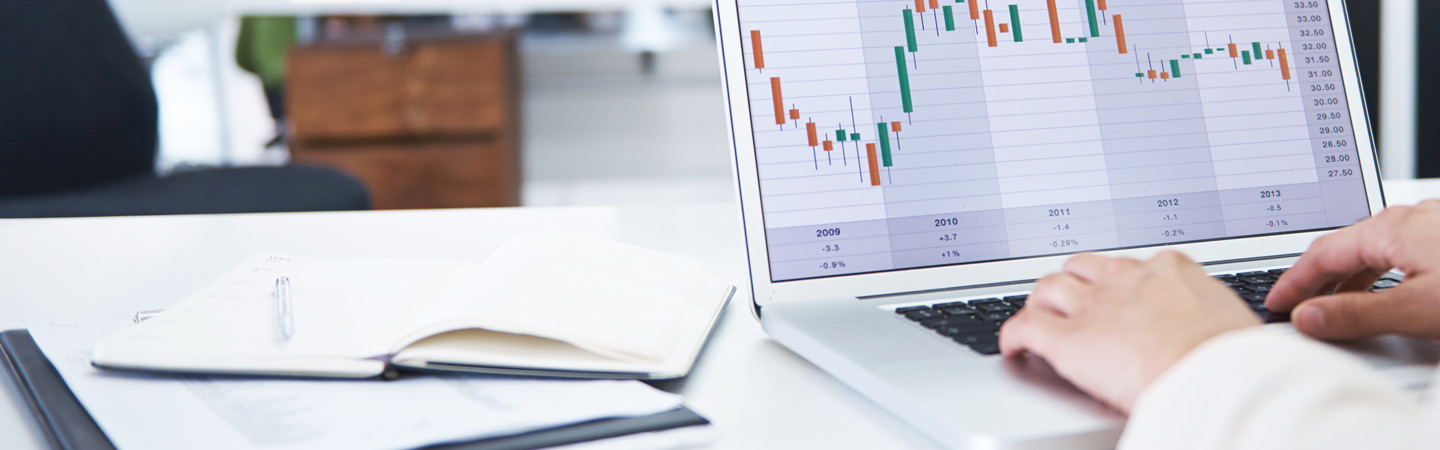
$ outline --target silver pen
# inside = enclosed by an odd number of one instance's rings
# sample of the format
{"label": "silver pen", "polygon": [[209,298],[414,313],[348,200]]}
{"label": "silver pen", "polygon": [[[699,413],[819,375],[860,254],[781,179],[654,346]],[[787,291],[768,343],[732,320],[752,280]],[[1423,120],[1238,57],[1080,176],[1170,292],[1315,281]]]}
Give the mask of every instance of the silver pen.
{"label": "silver pen", "polygon": [[290,281],[288,277],[283,276],[276,278],[275,296],[276,300],[275,307],[275,314],[280,337],[282,342],[289,342],[294,332],[294,323],[292,299],[290,291]]}

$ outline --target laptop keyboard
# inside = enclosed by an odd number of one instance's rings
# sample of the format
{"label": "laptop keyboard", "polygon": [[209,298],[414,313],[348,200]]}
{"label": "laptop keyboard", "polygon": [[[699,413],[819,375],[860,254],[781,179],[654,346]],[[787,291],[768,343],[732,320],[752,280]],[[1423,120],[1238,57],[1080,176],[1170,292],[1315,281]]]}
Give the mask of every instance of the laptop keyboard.
{"label": "laptop keyboard", "polygon": [[[895,313],[981,354],[992,355],[999,353],[998,332],[1003,323],[1025,306],[1029,295],[1016,295],[1007,297],[945,302],[928,305],[897,308]],[[1263,302],[1277,279],[1287,269],[1275,269],[1213,276],[1233,289],[1248,307],[1268,323],[1289,321],[1288,315],[1271,313]],[[1392,288],[1402,282],[1399,277],[1388,275],[1376,283],[1371,290],[1376,291]]]}

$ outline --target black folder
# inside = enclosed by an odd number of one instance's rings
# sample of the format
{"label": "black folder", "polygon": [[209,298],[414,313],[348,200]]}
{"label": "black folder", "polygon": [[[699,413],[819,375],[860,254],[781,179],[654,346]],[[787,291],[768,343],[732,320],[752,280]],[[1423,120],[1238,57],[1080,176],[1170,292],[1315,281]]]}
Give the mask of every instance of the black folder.
{"label": "black folder", "polygon": [[[112,444],[67,386],[60,375],[45,357],[27,330],[11,330],[0,333],[0,366],[17,387],[50,443],[56,449],[115,449]],[[659,431],[709,424],[707,420],[686,408],[680,408],[643,417],[603,419],[514,435],[427,447],[432,449],[453,450],[524,450],[585,442],[639,433]]]}

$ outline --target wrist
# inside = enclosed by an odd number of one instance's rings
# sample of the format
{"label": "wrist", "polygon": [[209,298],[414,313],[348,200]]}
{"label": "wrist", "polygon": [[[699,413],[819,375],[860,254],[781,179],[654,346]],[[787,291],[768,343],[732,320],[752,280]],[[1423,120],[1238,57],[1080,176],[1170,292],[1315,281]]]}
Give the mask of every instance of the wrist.
{"label": "wrist", "polygon": [[1158,357],[1151,360],[1148,365],[1133,398],[1123,409],[1128,413],[1133,409],[1134,403],[1151,386],[1188,356],[1207,343],[1227,334],[1253,329],[1260,328],[1262,324],[1258,323],[1240,324],[1211,328],[1197,329],[1173,341],[1162,350],[1155,353]]}

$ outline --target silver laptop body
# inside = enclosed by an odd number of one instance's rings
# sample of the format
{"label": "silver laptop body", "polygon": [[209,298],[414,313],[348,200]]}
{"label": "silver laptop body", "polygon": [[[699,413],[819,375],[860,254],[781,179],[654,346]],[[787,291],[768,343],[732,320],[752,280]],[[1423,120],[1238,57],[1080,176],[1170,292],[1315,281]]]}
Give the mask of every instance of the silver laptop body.
{"label": "silver laptop body", "polygon": [[[1342,0],[717,0],[715,14],[750,265],[754,309],[768,334],[944,446],[958,448],[1109,448],[1117,441],[1124,420],[1062,381],[1044,364],[983,355],[895,312],[909,306],[1023,295],[1034,279],[1057,270],[1066,255],[1085,250],[1142,258],[1164,249],[1182,250],[1218,274],[1286,268],[1319,234],[1369,217],[1385,206]],[[1431,343],[1385,337],[1351,346],[1403,385],[1424,385],[1430,372],[1413,364],[1439,354]]]}

